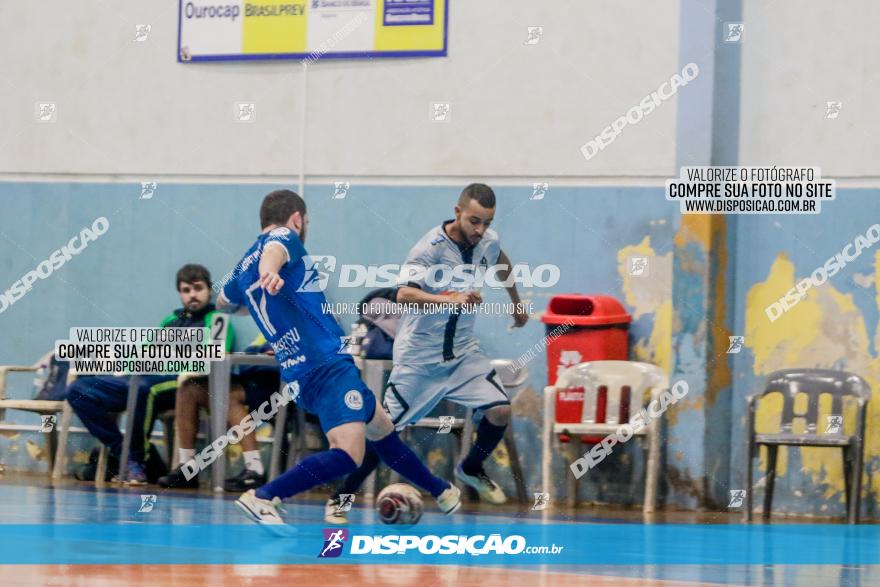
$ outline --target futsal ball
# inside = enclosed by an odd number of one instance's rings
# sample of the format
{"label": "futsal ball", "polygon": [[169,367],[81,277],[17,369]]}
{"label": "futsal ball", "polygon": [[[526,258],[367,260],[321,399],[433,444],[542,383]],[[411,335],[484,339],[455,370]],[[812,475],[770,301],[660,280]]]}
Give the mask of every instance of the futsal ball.
{"label": "futsal ball", "polygon": [[376,501],[376,506],[378,514],[383,523],[397,525],[412,525],[417,523],[423,514],[423,504],[421,496],[418,490],[410,485],[403,483],[397,483],[385,487],[379,494]]}

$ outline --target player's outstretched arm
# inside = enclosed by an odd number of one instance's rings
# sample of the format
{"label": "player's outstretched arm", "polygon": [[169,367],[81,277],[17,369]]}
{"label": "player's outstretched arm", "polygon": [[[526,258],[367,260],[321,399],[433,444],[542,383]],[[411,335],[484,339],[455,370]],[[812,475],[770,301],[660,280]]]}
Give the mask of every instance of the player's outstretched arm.
{"label": "player's outstretched arm", "polygon": [[[523,327],[527,322],[529,317],[523,306],[515,283],[511,281],[511,285],[506,287],[508,293],[511,300],[514,305],[514,310],[512,315],[514,319],[514,327]],[[504,268],[497,272],[500,281],[507,283],[512,271],[512,265],[509,258],[503,250],[499,253],[498,264]]]}
{"label": "player's outstretched arm", "polygon": [[287,250],[279,243],[273,242],[269,242],[265,248],[261,257],[259,265],[260,284],[263,289],[271,295],[276,295],[284,285],[284,281],[278,273],[282,266],[287,262],[288,256]]}

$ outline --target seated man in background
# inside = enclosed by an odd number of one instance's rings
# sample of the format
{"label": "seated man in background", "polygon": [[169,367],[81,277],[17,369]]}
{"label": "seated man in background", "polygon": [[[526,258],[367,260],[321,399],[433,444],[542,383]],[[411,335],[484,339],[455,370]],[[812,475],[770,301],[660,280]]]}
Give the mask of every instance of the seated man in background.
{"label": "seated man in background", "polygon": [[[69,385],[66,392],[68,402],[87,430],[108,448],[108,473],[114,476],[114,480],[133,485],[143,485],[147,483],[147,456],[142,435],[134,434],[130,447],[128,459],[127,478],[123,480],[115,478],[119,469],[119,459],[122,451],[123,437],[116,420],[116,414],[126,410],[129,381],[129,377],[121,376],[97,375],[95,376],[81,376]],[[138,409],[134,418],[143,418],[145,411],[144,407],[150,390],[150,386],[143,378],[138,385]],[[92,480],[93,469],[87,475],[80,477],[81,472],[77,472],[77,477],[83,480]],[[154,451],[150,450],[151,469],[157,466]]]}
{"label": "seated man in background", "polygon": [[[81,376],[70,385],[67,394],[69,403],[85,427],[109,449],[111,459],[118,459],[122,450],[123,438],[114,415],[126,409],[129,383],[129,376]],[[174,408],[177,388],[177,374],[141,376],[136,407],[134,415],[134,430],[129,453],[127,478],[121,481],[129,484],[142,485],[148,481],[145,468],[146,450],[156,417],[160,413]],[[211,279],[208,270],[201,265],[187,264],[180,268],[176,275],[176,286],[183,306],[162,320],[161,327],[209,327],[216,310],[211,301]],[[231,351],[235,339],[231,324],[225,335],[226,350]]]}
{"label": "seated man in background", "polygon": [[[177,452],[180,465],[169,474],[159,479],[159,485],[168,488],[198,488],[198,476],[187,479],[181,466],[196,457],[195,445],[199,424],[199,408],[208,410],[210,405],[207,378],[197,376],[188,379],[179,386],[176,410],[177,437],[180,447]],[[230,385],[228,423],[230,427],[240,424],[250,412],[269,400],[272,393],[280,388],[280,369],[276,366],[242,366],[237,377],[233,376]],[[242,492],[262,486],[266,481],[265,471],[254,431],[240,440],[245,467],[238,476],[225,480],[224,490],[232,492]],[[274,351],[263,337],[259,336],[244,352],[251,353],[263,353],[274,355]]]}

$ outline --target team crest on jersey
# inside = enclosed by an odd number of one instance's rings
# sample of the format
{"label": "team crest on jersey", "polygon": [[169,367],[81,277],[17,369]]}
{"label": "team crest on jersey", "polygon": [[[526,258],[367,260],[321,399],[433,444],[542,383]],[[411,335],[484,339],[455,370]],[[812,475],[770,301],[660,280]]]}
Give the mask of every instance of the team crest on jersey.
{"label": "team crest on jersey", "polygon": [[346,393],[344,400],[347,407],[351,409],[356,411],[362,409],[363,405],[363,398],[361,394],[358,390],[351,390]]}
{"label": "team crest on jersey", "polygon": [[301,392],[300,385],[297,380],[287,384],[285,388],[289,396],[290,401],[296,402]]}

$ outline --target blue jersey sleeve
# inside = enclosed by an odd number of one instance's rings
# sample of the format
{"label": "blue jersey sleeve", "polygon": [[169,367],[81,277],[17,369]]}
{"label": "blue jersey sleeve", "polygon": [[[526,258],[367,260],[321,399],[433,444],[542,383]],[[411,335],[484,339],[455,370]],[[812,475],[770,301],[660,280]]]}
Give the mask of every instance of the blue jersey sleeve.
{"label": "blue jersey sleeve", "polygon": [[287,228],[283,227],[272,230],[269,234],[264,243],[264,249],[274,243],[283,246],[288,256],[287,263],[295,265],[301,261],[307,254],[299,237],[294,232]]}
{"label": "blue jersey sleeve", "polygon": [[244,304],[244,299],[239,290],[234,279],[229,279],[221,289],[221,294],[231,305],[240,306]]}

